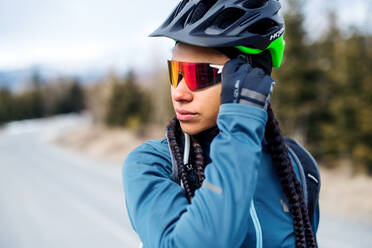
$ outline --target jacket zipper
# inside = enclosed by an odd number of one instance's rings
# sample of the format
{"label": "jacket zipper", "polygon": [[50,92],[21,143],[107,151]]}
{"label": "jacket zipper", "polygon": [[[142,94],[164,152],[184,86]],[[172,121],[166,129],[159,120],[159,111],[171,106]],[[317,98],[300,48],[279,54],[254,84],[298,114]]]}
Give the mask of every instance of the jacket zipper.
{"label": "jacket zipper", "polygon": [[262,248],[262,232],[260,223],[255,209],[254,203],[253,199],[251,202],[250,209],[250,214],[252,218],[256,233],[256,248]]}

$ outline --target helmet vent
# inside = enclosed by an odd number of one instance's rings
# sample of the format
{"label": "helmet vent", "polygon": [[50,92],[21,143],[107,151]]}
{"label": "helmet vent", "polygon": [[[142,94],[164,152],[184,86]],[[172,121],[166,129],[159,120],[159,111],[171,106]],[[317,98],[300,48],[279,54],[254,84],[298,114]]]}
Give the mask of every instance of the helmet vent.
{"label": "helmet vent", "polygon": [[173,31],[180,30],[184,28],[187,23],[188,18],[193,11],[193,8],[189,8],[191,9],[188,9],[186,13],[183,14],[177,22],[173,25],[172,30]]}
{"label": "helmet vent", "polygon": [[223,12],[218,15],[213,24],[217,26],[218,28],[223,29],[227,28],[241,18],[245,13],[245,11],[241,9],[237,8],[226,8]]}
{"label": "helmet vent", "polygon": [[217,1],[218,0],[201,0],[196,6],[194,10],[191,14],[190,17],[190,24],[192,24],[196,22],[202,18],[206,13]]}
{"label": "helmet vent", "polygon": [[162,27],[165,27],[169,25],[174,19],[177,15],[179,13],[180,13],[185,6],[189,1],[190,0],[184,0],[180,2],[173,11],[171,15],[168,18],[163,24]]}
{"label": "helmet vent", "polygon": [[266,18],[261,20],[260,20],[249,27],[245,30],[245,31],[256,34],[263,35],[264,35],[268,34],[279,27],[278,23],[277,23],[271,19]]}
{"label": "helmet vent", "polygon": [[243,7],[250,9],[254,9],[259,8],[266,4],[269,1],[267,0],[248,0],[243,3]]}
{"label": "helmet vent", "polygon": [[180,3],[176,9],[175,14],[176,15],[182,11],[182,10],[189,1],[190,0],[184,0],[181,2]]}

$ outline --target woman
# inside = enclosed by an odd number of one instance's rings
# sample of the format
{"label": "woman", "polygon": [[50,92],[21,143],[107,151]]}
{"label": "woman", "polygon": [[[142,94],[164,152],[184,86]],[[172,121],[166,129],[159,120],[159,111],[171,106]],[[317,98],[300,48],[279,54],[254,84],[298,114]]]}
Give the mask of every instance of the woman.
{"label": "woman", "polygon": [[145,247],[317,247],[315,235],[318,223],[318,210],[313,216],[309,217],[301,185],[302,181],[294,158],[290,157],[269,102],[274,83],[270,75],[273,66],[279,68],[284,48],[283,34],[284,24],[278,13],[281,4],[276,0],[209,0],[193,1],[183,0],[164,23],[152,36],[165,36],[176,40],[172,58],[168,63],[172,87],[171,96],[176,116],[168,125],[165,139],[146,142],[130,153],[123,166],[123,181],[128,213],[134,230],[138,233]]}

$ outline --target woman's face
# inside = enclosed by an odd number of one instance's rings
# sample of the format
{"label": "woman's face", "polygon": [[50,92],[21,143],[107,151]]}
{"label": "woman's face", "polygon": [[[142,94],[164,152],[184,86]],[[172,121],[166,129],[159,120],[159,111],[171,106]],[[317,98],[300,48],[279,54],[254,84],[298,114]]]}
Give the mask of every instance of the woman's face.
{"label": "woman's face", "polygon": [[[171,87],[171,95],[174,109],[181,126],[182,130],[190,135],[194,135],[199,133],[216,125],[216,121],[219,110],[220,102],[221,83],[196,91],[190,91],[183,78],[177,87],[178,88]],[[185,62],[206,63],[210,63],[219,65],[223,65],[230,59],[212,48],[205,48],[189,45],[182,43],[177,43],[173,52],[172,60]]]}

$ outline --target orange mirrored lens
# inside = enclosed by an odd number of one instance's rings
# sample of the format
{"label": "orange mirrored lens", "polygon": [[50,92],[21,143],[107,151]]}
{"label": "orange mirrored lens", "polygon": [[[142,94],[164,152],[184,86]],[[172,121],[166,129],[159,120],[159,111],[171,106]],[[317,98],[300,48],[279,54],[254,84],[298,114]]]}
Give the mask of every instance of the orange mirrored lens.
{"label": "orange mirrored lens", "polygon": [[181,80],[178,80],[181,75],[180,76],[179,70],[180,72],[179,66],[179,62],[175,61],[168,61],[168,67],[170,79],[170,82],[173,87],[176,88]]}
{"label": "orange mirrored lens", "polygon": [[189,89],[193,91],[205,88],[221,82],[221,77],[220,68],[212,67],[211,64],[205,63],[197,63],[174,61],[168,61],[168,65],[171,85],[176,88],[183,78]]}

